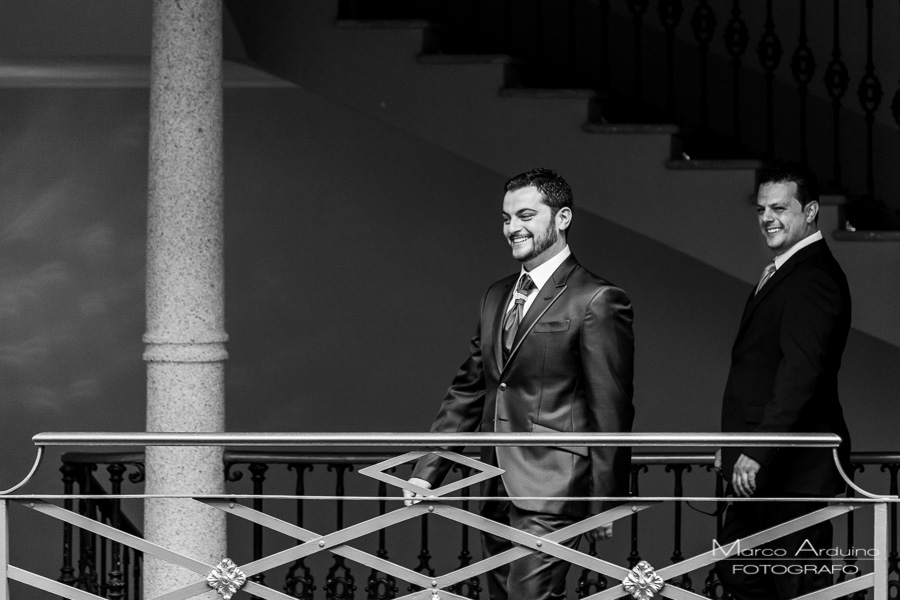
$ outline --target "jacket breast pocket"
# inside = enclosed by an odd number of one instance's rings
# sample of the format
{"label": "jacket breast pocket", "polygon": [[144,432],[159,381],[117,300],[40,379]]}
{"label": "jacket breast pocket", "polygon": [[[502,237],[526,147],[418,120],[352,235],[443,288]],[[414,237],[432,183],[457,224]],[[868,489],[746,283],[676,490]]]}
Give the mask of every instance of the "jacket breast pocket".
{"label": "jacket breast pocket", "polygon": [[550,333],[568,331],[570,324],[570,320],[565,320],[561,321],[557,321],[537,322],[532,330],[535,333]]}

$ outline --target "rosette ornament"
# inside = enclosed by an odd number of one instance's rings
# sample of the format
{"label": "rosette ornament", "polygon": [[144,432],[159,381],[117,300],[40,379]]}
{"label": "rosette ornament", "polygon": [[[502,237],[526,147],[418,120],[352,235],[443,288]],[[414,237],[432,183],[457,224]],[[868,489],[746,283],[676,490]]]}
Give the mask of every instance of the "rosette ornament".
{"label": "rosette ornament", "polygon": [[237,566],[233,561],[228,558],[224,558],[210,573],[207,577],[207,582],[210,588],[214,590],[225,600],[230,600],[235,593],[245,584],[247,579],[245,575]]}
{"label": "rosette ornament", "polygon": [[645,561],[641,561],[635,566],[622,582],[624,589],[636,600],[649,600],[655,597],[656,593],[664,587],[664,582],[660,576],[656,573],[651,565]]}

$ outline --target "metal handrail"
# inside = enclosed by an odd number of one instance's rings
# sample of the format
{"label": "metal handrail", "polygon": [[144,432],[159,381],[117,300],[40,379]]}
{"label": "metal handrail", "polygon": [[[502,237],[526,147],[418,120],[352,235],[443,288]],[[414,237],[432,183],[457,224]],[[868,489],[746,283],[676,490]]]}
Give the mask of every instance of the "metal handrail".
{"label": "metal handrail", "polygon": [[546,433],[521,432],[513,433],[412,433],[405,432],[351,433],[342,432],[324,433],[236,433],[202,432],[55,432],[36,434],[32,440],[37,447],[82,445],[87,446],[227,446],[237,447],[256,446],[329,447],[352,446],[526,446],[584,446],[731,447],[735,446],[837,448],[842,441],[839,435],[827,433],[567,433],[562,432]]}
{"label": "metal handrail", "polygon": [[513,433],[452,433],[362,432],[358,433],[336,432],[289,433],[161,432],[46,432],[32,436],[38,452],[34,466],[25,479],[11,489],[0,492],[0,496],[7,495],[25,485],[38,469],[44,448],[50,446],[209,446],[254,447],[410,447],[427,448],[481,446],[618,446],[641,447],[799,447],[831,449],[836,467],[846,484],[864,497],[881,499],[885,496],[872,494],[854,484],[842,468],[837,451],[842,439],[839,435],[828,433],[647,433],[643,432],[609,433],[556,432],[550,433],[519,432]]}

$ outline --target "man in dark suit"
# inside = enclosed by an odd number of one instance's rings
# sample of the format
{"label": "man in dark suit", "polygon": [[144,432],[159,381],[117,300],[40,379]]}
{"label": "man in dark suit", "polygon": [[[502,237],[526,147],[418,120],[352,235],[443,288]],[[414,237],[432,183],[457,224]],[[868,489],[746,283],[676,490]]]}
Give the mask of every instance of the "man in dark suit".
{"label": "man in dark suit", "polygon": [[[762,170],[756,205],[761,232],[775,256],[747,301],[732,352],[732,360],[723,400],[722,429],[727,432],[829,432],[841,435],[842,443],[839,453],[846,464],[851,443],[838,398],[838,374],[851,320],[851,302],[847,279],[817,228],[818,186],[814,173],[800,164],[781,163]],[[845,488],[829,450],[794,448],[732,448],[723,450],[721,463],[733,494],[740,497],[827,497],[841,493]],[[809,549],[831,548],[832,526],[827,521],[770,543],[767,548],[783,550],[782,556],[794,561],[768,562],[769,567],[735,556],[719,562],[716,569],[727,590],[738,600],[794,598],[832,584],[827,562],[796,560],[815,556]],[[749,535],[823,507],[824,503],[796,502],[733,502],[727,509],[720,545],[730,544]],[[795,568],[810,565],[818,568]]]}
{"label": "man in dark suit", "polygon": [[[553,170],[535,169],[508,180],[503,203],[503,233],[521,267],[520,271],[493,284],[482,299],[480,317],[469,355],[452,382],[432,426],[432,432],[630,432],[633,419],[633,343],[631,303],[624,291],[585,270],[571,253],[566,241],[572,218],[572,192],[567,182]],[[502,478],[488,481],[481,492],[486,496],[510,497],[509,502],[487,501],[480,506],[482,515],[536,535],[544,535],[602,510],[600,503],[559,500],[520,500],[516,497],[611,497],[628,495],[629,448],[545,447],[499,447],[482,449],[482,461],[503,468]],[[524,600],[564,598],[568,563],[538,552],[491,573],[488,579],[490,598]],[[451,464],[432,454],[419,460],[410,481],[428,489],[441,483]],[[482,545],[488,557],[513,547],[508,541],[485,534]],[[611,523],[588,534],[594,540],[612,536]],[[567,543],[574,548],[577,537]]]}

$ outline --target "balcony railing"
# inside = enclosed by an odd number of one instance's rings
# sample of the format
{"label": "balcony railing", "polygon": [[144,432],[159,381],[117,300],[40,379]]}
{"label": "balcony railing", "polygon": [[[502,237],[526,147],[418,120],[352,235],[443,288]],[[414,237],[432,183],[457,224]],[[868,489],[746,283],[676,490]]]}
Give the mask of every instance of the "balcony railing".
{"label": "balcony railing", "polygon": [[801,161],[816,170],[829,191],[850,196],[849,219],[857,229],[895,229],[900,226],[900,180],[896,175],[896,143],[889,136],[900,124],[897,52],[883,50],[899,35],[894,2],[806,1],[614,0],[340,0],[340,17],[346,19],[426,19],[437,24],[438,52],[449,54],[507,54],[522,61],[518,80],[528,88],[590,88],[600,92],[602,120],[611,123],[676,123],[687,128],[683,156],[701,160],[778,158]]}
{"label": "balcony railing", "polygon": [[[252,556],[239,567],[248,578],[242,589],[257,598],[486,598],[482,574],[491,567],[483,565],[469,546],[478,530],[489,530],[522,545],[517,552],[551,552],[573,563],[572,584],[579,598],[629,597],[622,583],[644,558],[663,550],[658,535],[649,548],[641,547],[642,534],[666,530],[665,557],[650,557],[665,585],[657,595],[673,598],[722,598],[724,594],[712,568],[719,558],[712,550],[699,553],[682,545],[686,537],[703,537],[707,549],[721,527],[722,481],[712,467],[712,452],[636,453],[632,462],[632,495],[624,505],[542,539],[501,527],[469,511],[477,487],[471,477],[485,467],[469,456],[447,454],[459,462],[459,479],[436,490],[422,503],[405,508],[399,501],[407,474],[396,470],[432,447],[496,445],[628,445],[636,447],[709,448],[732,445],[837,447],[836,435],[763,436],[724,434],[456,434],[44,434],[34,437],[40,453],[45,446],[227,445],[224,471],[229,493],[219,496],[182,497],[183,502],[203,502],[251,523],[247,546]],[[142,452],[70,452],[63,455],[63,494],[17,496],[8,491],[0,500],[0,600],[5,600],[7,578],[68,598],[140,598],[142,552],[159,555],[159,549],[142,541],[134,521],[127,518],[121,502],[140,502],[144,496],[122,486],[140,486],[143,479]],[[820,521],[846,514],[843,535],[849,549],[868,536],[854,519],[858,508],[873,511],[870,547],[878,552],[874,560],[842,555],[836,585],[819,598],[870,596],[882,600],[900,592],[895,518],[900,455],[868,453],[853,455],[854,473],[876,465],[886,474],[888,495],[873,495],[854,485],[856,497],[828,498],[825,509],[740,541],[743,550]],[[63,564],[57,580],[11,566],[3,549],[8,541],[7,507],[11,502],[63,521]],[[627,533],[627,547],[614,558],[611,547],[589,544],[585,552],[572,551],[557,542],[615,519],[617,536]],[[197,594],[208,591],[206,577],[215,565],[182,564],[198,573]],[[272,531],[294,538],[296,546],[282,549]],[[399,457],[389,450],[399,447],[418,449]],[[109,493],[97,477],[104,466]],[[180,557],[167,551],[161,558],[179,563]],[[265,451],[240,449],[263,446]],[[695,468],[700,477],[688,476]]]}

